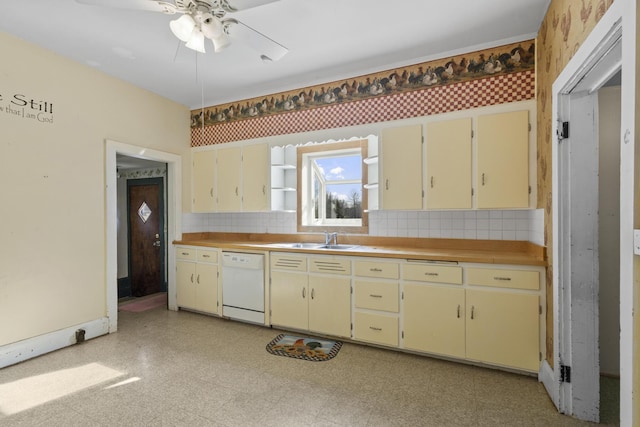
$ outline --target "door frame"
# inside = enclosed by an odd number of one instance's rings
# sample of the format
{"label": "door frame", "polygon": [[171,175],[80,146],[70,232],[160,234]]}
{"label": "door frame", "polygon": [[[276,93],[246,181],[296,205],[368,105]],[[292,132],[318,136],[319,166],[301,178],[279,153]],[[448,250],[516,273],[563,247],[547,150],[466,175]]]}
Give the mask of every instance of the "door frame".
{"label": "door frame", "polygon": [[161,214],[159,220],[159,227],[160,231],[159,236],[161,252],[162,250],[159,268],[162,282],[160,288],[162,292],[167,291],[167,281],[166,260],[167,252],[166,241],[165,224],[167,213],[165,202],[165,185],[163,177],[155,177],[153,178],[128,179],[126,185],[127,197],[127,258],[130,286],[132,290],[132,259],[131,236],[131,229],[130,218],[131,220],[130,191],[131,187],[146,185],[159,185],[159,194],[158,203]]}
{"label": "door frame", "polygon": [[[572,389],[572,384],[560,383],[560,362],[571,345],[573,324],[571,314],[572,305],[571,294],[560,288],[560,277],[567,272],[562,271],[562,258],[566,253],[559,243],[562,236],[559,192],[558,121],[568,109],[570,100],[566,96],[609,50],[615,37],[620,36],[622,45],[621,61],[619,65],[622,69],[621,135],[620,194],[620,411],[620,421],[623,426],[632,425],[633,417],[632,401],[633,381],[633,279],[634,275],[633,260],[634,174],[634,144],[628,143],[634,140],[635,130],[635,86],[636,2],[620,0],[613,3],[553,84],[552,97],[553,102],[552,123],[552,168],[553,190],[552,194],[553,250],[553,316],[554,320],[553,369],[545,359],[541,367],[540,377],[554,403],[561,412],[581,417],[571,412],[572,404],[581,391]],[[595,91],[609,79],[604,74],[601,81],[594,82]],[[573,368],[573,374],[585,374]]]}
{"label": "door frame", "polygon": [[[117,162],[116,158],[117,154],[148,160],[162,162],[167,164],[167,176],[166,185],[167,201],[167,243],[182,239],[182,156],[110,140],[105,140],[105,184],[106,210],[105,214],[106,236],[106,310],[109,326],[109,333],[116,332],[118,324],[117,269]],[[167,245],[167,281],[168,309],[177,310],[176,299],[176,292],[175,249],[174,245]]]}

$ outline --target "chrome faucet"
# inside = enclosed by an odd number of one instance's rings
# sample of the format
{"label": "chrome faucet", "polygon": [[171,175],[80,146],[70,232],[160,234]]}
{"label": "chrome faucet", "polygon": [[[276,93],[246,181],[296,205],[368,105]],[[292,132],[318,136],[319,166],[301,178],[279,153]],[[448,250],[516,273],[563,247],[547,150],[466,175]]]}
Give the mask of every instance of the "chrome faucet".
{"label": "chrome faucet", "polygon": [[333,245],[337,245],[337,232],[330,233],[326,231],[324,231],[325,239],[325,245],[330,245],[333,240]]}

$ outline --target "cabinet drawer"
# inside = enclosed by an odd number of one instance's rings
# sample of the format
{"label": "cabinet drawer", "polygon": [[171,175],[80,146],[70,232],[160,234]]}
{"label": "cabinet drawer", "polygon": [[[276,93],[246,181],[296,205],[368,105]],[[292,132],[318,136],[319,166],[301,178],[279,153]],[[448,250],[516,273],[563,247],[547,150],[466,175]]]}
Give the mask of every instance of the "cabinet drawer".
{"label": "cabinet drawer", "polygon": [[211,249],[198,249],[197,252],[197,260],[200,262],[213,263],[217,263],[218,261],[218,254],[217,250]]}
{"label": "cabinet drawer", "polygon": [[406,280],[441,283],[462,284],[462,267],[456,266],[444,266],[440,265],[407,263],[403,265],[403,279]]}
{"label": "cabinet drawer", "polygon": [[177,247],[176,250],[176,258],[182,260],[190,260],[194,261],[196,260],[196,256],[197,250],[194,248],[181,247]]}
{"label": "cabinet drawer", "polygon": [[310,261],[310,271],[320,273],[338,274],[345,275],[351,275],[351,264],[350,260],[346,259],[324,258],[311,258]]}
{"label": "cabinet drawer", "polygon": [[396,263],[387,263],[363,261],[355,261],[355,273],[357,276],[393,279],[399,279],[399,265]]}
{"label": "cabinet drawer", "polygon": [[538,271],[515,270],[499,269],[471,268],[466,268],[466,281],[468,284],[506,288],[534,290],[539,290],[539,281],[540,279]]}
{"label": "cabinet drawer", "polygon": [[388,282],[372,282],[357,280],[355,282],[355,306],[358,308],[387,311],[397,313],[399,309],[398,283]]}
{"label": "cabinet drawer", "polygon": [[398,317],[385,315],[379,315],[359,312],[355,312],[355,319],[354,338],[357,340],[366,341],[393,346],[398,346]]}
{"label": "cabinet drawer", "polygon": [[276,254],[272,253],[270,258],[271,260],[271,268],[275,269],[293,271],[300,271],[307,272],[307,258],[285,254]]}

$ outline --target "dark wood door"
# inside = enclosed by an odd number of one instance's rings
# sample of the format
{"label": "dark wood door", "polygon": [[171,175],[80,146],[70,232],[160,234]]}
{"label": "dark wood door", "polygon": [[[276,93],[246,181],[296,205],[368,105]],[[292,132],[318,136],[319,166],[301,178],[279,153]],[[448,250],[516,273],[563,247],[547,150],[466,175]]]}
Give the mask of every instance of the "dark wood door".
{"label": "dark wood door", "polygon": [[129,247],[129,275],[131,283],[131,292],[133,296],[138,297],[164,291],[164,218],[163,185],[162,178],[127,180],[128,196]]}

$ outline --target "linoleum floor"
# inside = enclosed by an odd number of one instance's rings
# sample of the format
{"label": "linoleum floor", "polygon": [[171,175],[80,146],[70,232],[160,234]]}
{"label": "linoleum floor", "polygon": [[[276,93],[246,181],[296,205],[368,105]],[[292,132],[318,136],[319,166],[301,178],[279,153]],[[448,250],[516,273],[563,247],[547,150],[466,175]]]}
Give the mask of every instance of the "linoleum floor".
{"label": "linoleum floor", "polygon": [[592,426],[558,413],[540,383],[535,378],[345,342],[335,359],[323,362],[310,362],[268,354],[264,347],[281,331],[182,311],[174,312],[162,307],[139,313],[119,312],[119,332],[91,340],[0,370],[0,426],[294,426]]}

